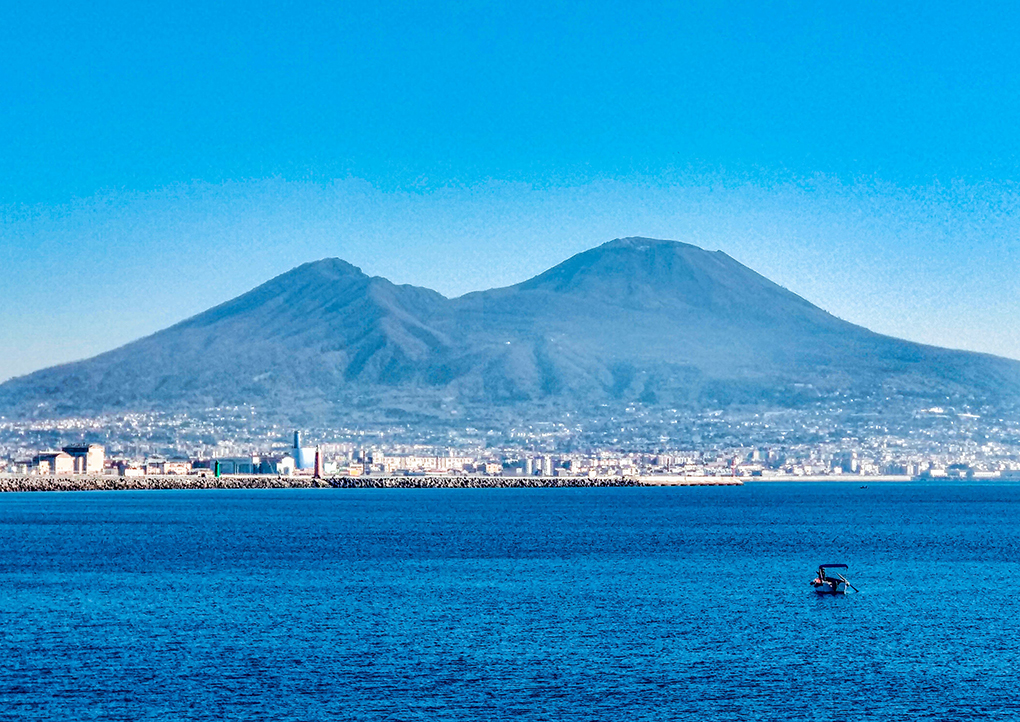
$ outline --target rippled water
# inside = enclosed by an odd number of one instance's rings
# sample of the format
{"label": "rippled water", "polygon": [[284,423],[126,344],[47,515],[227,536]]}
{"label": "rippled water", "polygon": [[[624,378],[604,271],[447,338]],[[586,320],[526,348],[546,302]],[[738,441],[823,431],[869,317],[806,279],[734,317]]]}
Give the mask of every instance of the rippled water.
{"label": "rippled water", "polygon": [[[736,488],[220,491],[0,494],[0,719],[549,720],[1016,718],[1020,714],[1017,582],[1020,577],[1020,484],[752,484]],[[819,562],[847,562],[859,595],[820,599],[807,584]]]}

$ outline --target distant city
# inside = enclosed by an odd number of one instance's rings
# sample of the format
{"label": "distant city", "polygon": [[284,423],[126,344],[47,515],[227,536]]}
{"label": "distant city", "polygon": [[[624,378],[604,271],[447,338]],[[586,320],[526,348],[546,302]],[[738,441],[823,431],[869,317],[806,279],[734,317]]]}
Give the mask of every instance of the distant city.
{"label": "distant city", "polygon": [[990,479],[1020,479],[1020,423],[981,414],[981,410],[931,406],[908,413],[849,413],[838,407],[763,412],[724,410],[697,413],[628,406],[622,416],[592,416],[584,421],[569,416],[542,423],[507,420],[503,430],[460,427],[453,423],[423,429],[417,425],[295,431],[270,420],[253,407],[211,409],[205,414],[145,414],[35,421],[0,420],[0,473],[11,475],[104,474],[118,476],[171,475],[288,475],[357,476],[450,475],[568,477],[646,477],[650,476],[825,479],[855,477]]}

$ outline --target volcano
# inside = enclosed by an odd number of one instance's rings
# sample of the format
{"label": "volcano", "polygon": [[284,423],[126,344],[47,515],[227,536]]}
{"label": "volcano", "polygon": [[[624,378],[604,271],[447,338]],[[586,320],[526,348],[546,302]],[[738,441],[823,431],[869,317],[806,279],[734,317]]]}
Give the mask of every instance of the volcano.
{"label": "volcano", "polygon": [[400,398],[405,408],[442,402],[452,408],[514,407],[525,410],[536,401],[563,402],[577,408],[635,403],[689,407],[745,404],[792,407],[826,394],[853,396],[910,395],[922,400],[956,398],[972,403],[1015,402],[1020,396],[1020,362],[987,355],[932,347],[880,335],[831,315],[724,254],[673,241],[626,237],[579,254],[521,284],[448,298],[430,290],[371,277],[339,258],[304,264],[230,301],[166,329],[90,359],[38,371],[0,385],[0,412],[9,418],[52,417],[160,409],[182,411],[248,404],[324,420],[344,417],[354,408]]}

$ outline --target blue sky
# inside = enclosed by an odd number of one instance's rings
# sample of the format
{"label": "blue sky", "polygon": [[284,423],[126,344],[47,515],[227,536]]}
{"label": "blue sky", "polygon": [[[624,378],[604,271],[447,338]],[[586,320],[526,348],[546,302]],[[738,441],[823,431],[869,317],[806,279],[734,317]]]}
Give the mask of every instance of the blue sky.
{"label": "blue sky", "polygon": [[6,9],[0,42],[0,310],[0,379],[100,352],[189,316],[307,260],[336,255],[395,281],[427,285],[449,295],[519,281],[579,251],[618,236],[643,235],[678,239],[725,252],[836,314],[887,334],[1020,358],[1020,16],[1016,4],[864,3],[219,3],[106,3],[100,8],[45,1]]}

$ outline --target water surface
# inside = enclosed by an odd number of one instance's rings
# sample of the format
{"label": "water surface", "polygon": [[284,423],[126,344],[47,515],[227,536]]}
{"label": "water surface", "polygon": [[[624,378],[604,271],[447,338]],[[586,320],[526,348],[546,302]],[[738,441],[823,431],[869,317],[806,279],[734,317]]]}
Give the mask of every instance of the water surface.
{"label": "water surface", "polygon": [[[0,719],[105,720],[443,720],[900,719],[1015,719],[1020,712],[1017,586],[1020,570],[1020,484],[777,484],[761,483],[737,487],[614,489],[231,490],[0,494]],[[860,593],[842,598],[816,597],[807,583],[820,562],[845,562]]]}

